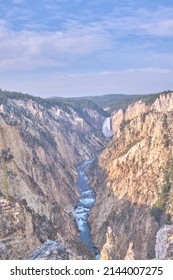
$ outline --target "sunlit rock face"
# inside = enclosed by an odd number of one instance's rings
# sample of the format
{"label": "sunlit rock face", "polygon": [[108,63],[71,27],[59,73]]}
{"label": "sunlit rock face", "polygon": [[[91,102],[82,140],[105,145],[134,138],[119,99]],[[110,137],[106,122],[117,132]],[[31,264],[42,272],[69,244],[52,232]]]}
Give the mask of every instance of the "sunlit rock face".
{"label": "sunlit rock face", "polygon": [[123,259],[126,257],[129,245],[133,243],[133,250],[135,259],[153,259],[155,255],[156,234],[161,226],[166,223],[173,224],[173,207],[172,203],[173,199],[173,140],[173,93],[171,94],[163,94],[152,104],[146,104],[141,101],[129,106],[125,111],[120,110],[112,115],[113,124],[113,128],[116,134],[108,144],[105,150],[99,155],[98,159],[90,169],[90,176],[89,183],[96,193],[96,202],[90,214],[89,221],[92,226],[91,231],[95,245],[101,250],[105,248],[107,227],[111,227],[112,233],[111,250],[116,254],[116,258]]}
{"label": "sunlit rock face", "polygon": [[103,123],[102,126],[102,131],[103,135],[107,138],[111,138],[112,137],[114,133],[112,129],[112,122],[111,118],[106,118]]}
{"label": "sunlit rock face", "polygon": [[107,228],[106,237],[106,242],[103,247],[101,251],[100,258],[102,260],[111,260],[116,259],[116,255],[114,251],[113,250],[113,233],[111,227],[109,227]]}
{"label": "sunlit rock face", "polygon": [[129,249],[128,247],[127,253],[124,259],[127,260],[134,260],[135,259],[135,255],[133,249],[133,244],[131,241],[129,244]]}
{"label": "sunlit rock face", "polygon": [[[24,258],[29,252],[48,239],[56,239],[58,235],[63,238],[65,244],[74,251],[77,255],[83,254],[83,250],[80,241],[73,213],[74,207],[79,198],[79,194],[76,186],[77,176],[77,167],[80,162],[90,159],[94,155],[97,150],[103,149],[102,141],[95,133],[101,132],[100,128],[104,118],[99,112],[93,112],[91,108],[84,114],[73,108],[69,107],[64,108],[59,106],[46,107],[33,100],[24,97],[24,98],[2,100],[0,106],[0,230],[0,259],[19,259]],[[89,124],[95,119],[94,128]],[[97,131],[97,124],[99,128]]]}

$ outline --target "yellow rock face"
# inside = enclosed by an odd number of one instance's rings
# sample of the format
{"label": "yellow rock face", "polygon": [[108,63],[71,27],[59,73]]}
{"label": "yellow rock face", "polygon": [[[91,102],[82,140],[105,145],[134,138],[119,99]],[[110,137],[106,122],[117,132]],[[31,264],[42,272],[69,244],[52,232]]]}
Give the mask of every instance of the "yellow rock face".
{"label": "yellow rock face", "polygon": [[[9,223],[8,236],[13,240],[9,248],[5,246],[6,232],[1,226],[2,234],[0,258],[22,258],[28,254],[38,243],[43,242],[48,239],[56,239],[58,234],[76,254],[80,254],[82,250],[76,225],[73,215],[73,209],[79,197],[76,185],[77,177],[77,164],[92,157],[95,151],[103,147],[100,139],[93,133],[93,129],[74,109],[70,108],[66,111],[57,106],[48,109],[40,105],[36,102],[32,100],[23,98],[18,100],[9,99],[0,106],[0,198],[5,199],[14,203],[14,205],[9,204],[9,217],[3,210],[0,214],[0,226],[7,215],[12,221],[14,217],[15,202],[19,204],[21,222],[19,223],[24,228],[22,234],[18,227],[18,223]],[[97,127],[101,122],[104,117],[91,110],[88,112]],[[12,243],[19,244],[20,249],[16,250]],[[23,248],[23,242],[22,241],[26,235],[26,244]],[[6,253],[4,254],[3,247]]]}
{"label": "yellow rock face", "polygon": [[[92,175],[90,179],[91,185],[97,193],[96,202],[91,214],[90,219],[94,241],[100,250],[104,247],[107,227],[110,226],[113,232],[113,250],[114,258],[124,259],[127,253],[129,243],[133,243],[135,250],[135,259],[149,259],[154,257],[155,251],[156,234],[159,228],[163,223],[172,221],[173,208],[172,204],[173,190],[171,183],[172,167],[168,166],[172,159],[173,153],[173,94],[162,95],[151,105],[147,105],[141,101],[129,106],[125,112],[121,110],[114,114],[112,118],[115,135],[106,148],[99,157],[95,170],[91,168]],[[161,208],[162,213],[158,212]]]}

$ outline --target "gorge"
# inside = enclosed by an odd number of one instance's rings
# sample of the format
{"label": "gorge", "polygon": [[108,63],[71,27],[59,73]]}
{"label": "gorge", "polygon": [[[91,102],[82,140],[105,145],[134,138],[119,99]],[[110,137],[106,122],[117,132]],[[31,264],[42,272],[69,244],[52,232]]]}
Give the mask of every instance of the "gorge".
{"label": "gorge", "polygon": [[[93,250],[99,249],[101,259],[128,259],[130,254],[134,259],[173,258],[172,242],[173,204],[173,150],[172,146],[173,132],[172,122],[173,114],[173,93],[169,92],[144,97],[124,106],[111,113],[111,121],[113,134],[110,141],[105,141],[101,131],[104,120],[110,115],[91,100],[46,100],[22,94],[5,92],[1,93],[0,104],[0,259],[95,259]],[[97,152],[101,153],[95,158]]]}
{"label": "gorge", "polygon": [[89,249],[93,251],[97,260],[99,257],[99,252],[94,246],[92,241],[91,232],[90,228],[88,224],[88,219],[90,211],[93,207],[95,202],[95,194],[91,187],[88,184],[88,179],[85,170],[92,162],[94,160],[89,160],[82,163],[78,166],[78,171],[79,177],[77,182],[77,186],[81,196],[75,207],[75,214],[76,220],[80,234],[80,238],[83,243],[87,245]]}

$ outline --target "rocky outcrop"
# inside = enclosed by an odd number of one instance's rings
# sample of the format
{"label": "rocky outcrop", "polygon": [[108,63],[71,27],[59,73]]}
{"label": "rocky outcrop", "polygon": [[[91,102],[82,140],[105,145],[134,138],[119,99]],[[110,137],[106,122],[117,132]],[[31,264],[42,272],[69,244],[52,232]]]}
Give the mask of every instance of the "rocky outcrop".
{"label": "rocky outcrop", "polygon": [[34,231],[34,226],[32,218],[32,213],[25,208],[24,206],[20,205],[20,203],[12,201],[11,202],[5,199],[1,196],[0,199],[0,255],[1,259],[13,259],[17,258],[22,259],[26,257],[26,252],[31,251],[38,246],[40,242],[36,235]]}
{"label": "rocky outcrop", "polygon": [[57,241],[49,240],[47,240],[29,255],[28,259],[31,260],[74,260],[81,259],[80,257],[76,255],[71,251],[67,249],[64,245]]}
{"label": "rocky outcrop", "polygon": [[33,260],[59,260],[69,260],[69,256],[68,252],[67,252],[65,247],[58,242],[57,241],[47,240],[40,246],[35,250],[32,253],[28,258],[28,259]]}
{"label": "rocky outcrop", "polygon": [[114,257],[115,253],[114,255],[113,240],[113,233],[111,227],[109,227],[107,228],[106,237],[106,242],[103,247],[101,251],[100,258],[102,261],[103,259],[110,260],[115,259]]}
{"label": "rocky outcrop", "polygon": [[[67,105],[59,106],[49,106],[40,104],[32,98],[26,98],[25,96],[18,98],[8,98],[1,100],[0,109],[0,188],[2,200],[7,202],[8,207],[1,207],[0,218],[1,236],[1,243],[0,258],[14,259],[23,258],[41,243],[49,239],[56,239],[57,235],[63,237],[64,242],[78,254],[83,254],[73,214],[73,210],[79,195],[76,187],[77,173],[76,168],[79,162],[89,159],[95,155],[95,151],[102,149],[103,145],[99,137],[100,126],[104,118],[99,112],[92,112],[92,108],[87,111],[87,120],[82,113],[82,109],[78,110]],[[95,119],[95,128],[89,124],[89,118]],[[16,250],[16,244],[21,244]],[[22,244],[26,239],[25,246]],[[5,225],[5,220],[9,221]]]}
{"label": "rocky outcrop", "polygon": [[162,226],[160,230],[158,232],[156,238],[155,254],[155,259],[164,260],[169,259],[173,260],[173,225],[164,225],[166,226]]}
{"label": "rocky outcrop", "polygon": [[136,102],[129,105],[126,110],[122,110],[122,109],[119,110],[115,113],[113,113],[112,118],[112,126],[115,134],[120,132],[121,129],[132,120],[135,118],[141,116],[139,115],[144,115],[144,116],[150,112],[156,111],[157,112],[163,112],[161,113],[167,112],[171,112],[173,107],[173,93],[170,92],[165,94],[160,94],[160,95],[152,104],[152,98],[151,101],[146,98],[147,99],[142,99]]}
{"label": "rocky outcrop", "polygon": [[79,255],[75,253],[74,252],[74,251],[66,247],[62,241],[62,238],[61,241],[55,240],[47,240],[31,253],[27,258],[27,259],[32,260],[75,260],[90,259],[94,259],[95,257],[92,252],[85,250],[83,246],[83,250],[85,251],[85,253],[83,252],[83,255]]}
{"label": "rocky outcrop", "polygon": [[133,249],[133,244],[131,241],[129,244],[129,249],[128,247],[127,253],[124,259],[127,260],[134,260],[135,259],[135,255]]}
{"label": "rocky outcrop", "polygon": [[173,93],[162,95],[152,104],[141,101],[129,106],[125,111],[120,110],[112,116],[112,122],[115,133],[114,138],[108,143],[107,147],[93,164],[90,169],[90,184],[94,189],[97,195],[96,202],[89,219],[92,230],[92,234],[95,245],[101,250],[105,248],[107,227],[111,227],[113,233],[112,250],[116,259],[125,259],[129,245],[133,243],[134,259],[150,259],[154,257],[155,253],[156,233],[163,224],[173,222],[173,209],[172,205],[173,191],[173,170],[172,166],[173,148],[172,142],[173,136],[172,112],[173,108]]}

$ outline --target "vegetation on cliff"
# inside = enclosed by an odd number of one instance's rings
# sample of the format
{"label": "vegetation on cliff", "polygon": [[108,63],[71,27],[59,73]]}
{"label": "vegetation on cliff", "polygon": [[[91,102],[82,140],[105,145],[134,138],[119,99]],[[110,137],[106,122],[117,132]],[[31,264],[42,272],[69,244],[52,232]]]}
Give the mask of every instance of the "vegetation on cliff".
{"label": "vegetation on cliff", "polygon": [[169,224],[171,223],[171,215],[168,210],[168,213],[167,210],[167,206],[169,202],[171,191],[172,189],[173,191],[173,158],[171,157],[168,161],[168,162],[165,169],[163,170],[164,174],[164,180],[159,197],[155,203],[154,204],[151,210],[151,215],[155,218],[157,222],[161,225],[164,223]]}

